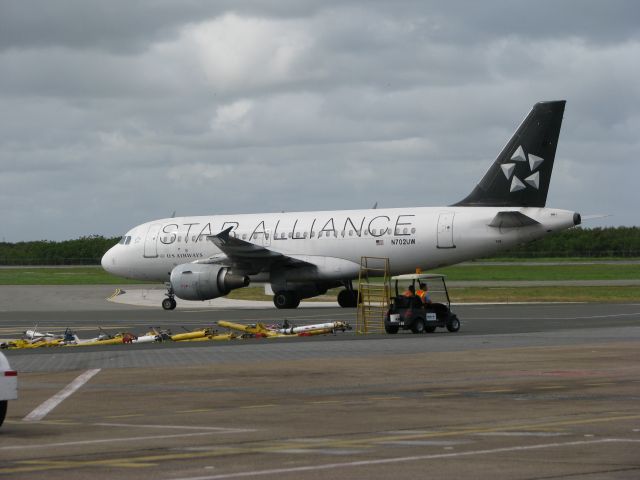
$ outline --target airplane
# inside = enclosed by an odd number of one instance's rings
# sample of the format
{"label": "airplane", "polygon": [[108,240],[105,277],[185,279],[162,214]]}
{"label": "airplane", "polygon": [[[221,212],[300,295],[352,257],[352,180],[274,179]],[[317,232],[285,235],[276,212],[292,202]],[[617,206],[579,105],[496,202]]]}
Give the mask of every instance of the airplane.
{"label": "airplane", "polygon": [[297,308],[301,300],[324,294],[328,289],[342,286],[337,299],[341,307],[357,307],[357,292],[352,283],[359,276],[361,257],[388,257],[392,275],[415,272],[417,268],[425,271],[492,254],[580,224],[581,214],[571,211],[545,207],[565,105],[565,100],[536,103],[469,196],[451,205],[435,207],[379,208],[374,209],[175,217],[153,220],[132,228],[102,258],[102,266],[108,272],[126,278],[164,282],[168,290],[162,306],[166,311],[176,308],[176,298],[205,301],[226,295],[231,291],[256,282],[270,283],[275,307],[281,309]]}

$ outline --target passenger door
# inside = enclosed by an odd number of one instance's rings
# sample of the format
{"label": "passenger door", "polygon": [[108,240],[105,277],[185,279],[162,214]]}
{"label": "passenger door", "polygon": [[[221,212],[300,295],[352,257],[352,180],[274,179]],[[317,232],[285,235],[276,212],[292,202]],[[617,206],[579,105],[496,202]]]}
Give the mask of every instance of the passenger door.
{"label": "passenger door", "polygon": [[455,213],[451,212],[444,212],[440,214],[438,219],[437,240],[437,248],[455,248],[453,237],[453,222]]}

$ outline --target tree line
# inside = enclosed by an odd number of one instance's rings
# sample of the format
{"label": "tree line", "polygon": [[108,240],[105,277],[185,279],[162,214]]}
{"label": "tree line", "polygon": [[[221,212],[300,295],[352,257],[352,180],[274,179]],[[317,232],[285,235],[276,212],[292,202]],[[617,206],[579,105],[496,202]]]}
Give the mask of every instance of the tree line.
{"label": "tree line", "polygon": [[[555,234],[525,245],[500,253],[500,257],[536,258],[547,257],[618,257],[622,258],[640,257],[640,227],[582,228],[578,227]],[[105,252],[119,241],[120,237],[104,237],[97,234],[72,240],[62,241],[38,241],[11,243],[0,242],[0,265],[99,265],[101,258]]]}
{"label": "tree line", "polygon": [[499,256],[530,257],[620,257],[624,258],[633,257],[640,257],[640,227],[583,228],[579,227],[563,231],[528,244],[514,248]]}
{"label": "tree line", "polygon": [[14,243],[0,243],[0,265],[98,265],[103,254],[111,247],[119,242],[120,237],[105,238],[99,235],[91,235],[73,240],[59,241],[50,241],[46,240]]}

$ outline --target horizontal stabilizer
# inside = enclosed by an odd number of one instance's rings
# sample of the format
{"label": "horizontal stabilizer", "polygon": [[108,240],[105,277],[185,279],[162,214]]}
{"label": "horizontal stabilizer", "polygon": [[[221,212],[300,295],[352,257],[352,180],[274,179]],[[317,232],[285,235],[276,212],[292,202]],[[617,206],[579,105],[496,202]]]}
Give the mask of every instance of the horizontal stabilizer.
{"label": "horizontal stabilizer", "polygon": [[496,214],[496,215],[488,225],[497,228],[516,228],[539,224],[536,220],[520,212],[514,211],[503,211]]}

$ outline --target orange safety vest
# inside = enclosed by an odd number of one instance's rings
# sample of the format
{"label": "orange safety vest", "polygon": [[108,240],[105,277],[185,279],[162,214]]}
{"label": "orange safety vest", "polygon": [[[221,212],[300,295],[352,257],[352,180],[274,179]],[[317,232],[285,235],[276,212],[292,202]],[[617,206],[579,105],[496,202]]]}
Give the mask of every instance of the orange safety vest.
{"label": "orange safety vest", "polygon": [[424,303],[425,301],[426,291],[422,290],[418,290],[417,289],[416,294],[423,302]]}

